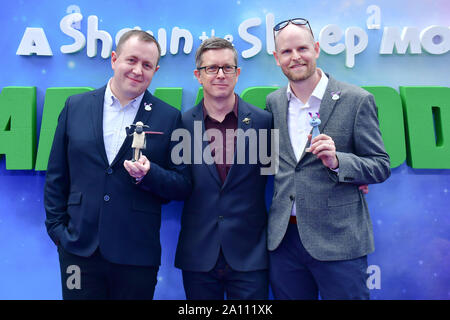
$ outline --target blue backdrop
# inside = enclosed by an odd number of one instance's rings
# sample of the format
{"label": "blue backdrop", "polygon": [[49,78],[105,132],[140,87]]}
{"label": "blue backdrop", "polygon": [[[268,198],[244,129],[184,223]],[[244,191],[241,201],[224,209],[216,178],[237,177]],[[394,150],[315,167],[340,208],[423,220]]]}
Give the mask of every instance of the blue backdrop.
{"label": "blue backdrop", "polygon": [[[161,58],[160,67],[149,89],[153,92],[158,87],[183,87],[182,112],[193,106],[199,85],[193,75],[195,51],[201,42],[200,37],[214,35],[231,39],[239,52],[245,52],[246,57],[240,57],[241,74],[236,89],[237,94],[251,86],[281,86],[287,82],[269,53],[271,33],[266,38],[266,26],[287,18],[304,17],[310,20],[315,36],[327,25],[334,24],[344,35],[335,42],[345,45],[345,30],[356,27],[367,35],[367,45],[355,56],[354,65],[345,64],[351,49],[336,53],[322,51],[317,65],[338,79],[362,86],[388,86],[398,90],[399,86],[436,86],[449,87],[450,39],[445,33],[432,41],[444,43],[449,48],[440,54],[432,54],[423,49],[417,54],[412,47],[405,53],[395,52],[379,54],[385,27],[414,27],[420,32],[433,25],[450,28],[450,4],[446,0],[416,2],[413,6],[408,0],[391,1],[339,0],[298,1],[242,0],[218,1],[197,0],[183,1],[125,1],[121,0],[99,1],[40,1],[22,0],[0,4],[0,59],[2,66],[0,90],[8,86],[35,86],[37,91],[37,134],[39,138],[46,89],[52,87],[103,86],[112,74],[109,57],[103,58],[100,53],[105,44],[98,43],[97,53],[89,58],[86,46],[81,46],[72,53],[63,53],[60,47],[73,44],[75,40],[61,29],[60,24],[65,17],[75,12],[81,13],[83,19],[70,30],[79,30],[89,42],[88,19],[97,19],[98,29],[107,32],[113,40],[120,29],[139,27],[144,30],[150,30],[162,40],[166,32],[166,54]],[[392,177],[383,184],[371,186],[367,199],[374,225],[376,251],[369,256],[373,299],[450,299],[450,214],[450,170],[413,169],[404,163],[392,170]],[[56,249],[48,237],[44,226],[43,191],[45,172],[32,170],[6,170],[4,156],[0,161],[0,299],[61,299],[59,267]],[[180,271],[173,266],[175,249],[178,235],[182,203],[174,202],[164,207],[161,234],[163,253],[155,299],[184,299]],[[27,28],[36,28],[45,42],[22,44]],[[188,37],[180,42],[178,50],[169,44],[179,31],[192,36],[192,49]],[[33,45],[39,54],[25,54]],[[40,55],[49,47],[53,55]]]}

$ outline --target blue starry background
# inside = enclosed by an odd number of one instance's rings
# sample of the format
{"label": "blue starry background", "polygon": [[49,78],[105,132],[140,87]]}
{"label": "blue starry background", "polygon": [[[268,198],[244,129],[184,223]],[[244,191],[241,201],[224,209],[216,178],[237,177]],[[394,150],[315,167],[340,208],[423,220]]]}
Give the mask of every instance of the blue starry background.
{"label": "blue starry background", "polygon": [[[308,18],[316,35],[328,24],[337,24],[343,31],[350,26],[362,27],[369,36],[367,48],[355,58],[355,67],[345,68],[345,52],[337,55],[321,54],[317,65],[336,78],[362,86],[390,86],[397,90],[399,86],[449,86],[450,54],[432,55],[425,53],[381,56],[378,52],[384,26],[413,26],[421,30],[432,25],[450,26],[450,6],[446,0],[416,2],[413,7],[407,0],[392,1],[338,0],[299,1],[241,0],[211,1],[201,0],[181,1],[125,1],[121,0],[99,1],[76,0],[46,1],[21,0],[0,3],[0,59],[3,63],[0,78],[0,90],[7,86],[35,86],[37,90],[37,135],[39,136],[45,91],[49,87],[103,86],[111,75],[110,60],[100,57],[101,44],[95,57],[89,58],[86,53],[86,47],[77,53],[62,54],[59,47],[72,43],[73,39],[63,33],[59,26],[61,19],[76,8],[84,16],[79,29],[87,36],[87,16],[98,16],[98,29],[106,31],[114,38],[119,29],[139,27],[156,33],[161,27],[167,31],[167,44],[174,27],[189,30],[193,36],[193,50],[187,54],[182,52],[183,40],[177,54],[167,53],[160,61],[161,66],[149,89],[152,93],[158,87],[183,87],[182,112],[193,106],[199,85],[193,76],[195,50],[201,42],[200,35],[232,36],[234,45],[240,53],[252,46],[238,35],[238,26],[247,19],[260,18],[261,24],[247,30],[262,41],[262,49],[258,54],[248,59],[240,58],[242,72],[236,87],[237,94],[251,86],[279,86],[287,84],[285,78],[266,49],[266,16],[273,13],[275,22],[296,16]],[[381,185],[371,185],[367,199],[373,222],[376,250],[369,257],[369,265],[379,266],[381,287],[370,290],[372,299],[450,299],[450,277],[448,273],[450,265],[450,170],[414,170],[404,163],[392,171],[392,176]],[[0,299],[61,299],[60,273],[56,248],[47,236],[44,224],[43,191],[45,172],[6,170],[4,156],[0,160]],[[174,202],[163,208],[161,236],[163,255],[154,299],[184,299],[181,272],[173,267],[182,203]],[[15,55],[26,27],[43,28],[53,53],[51,57]],[[381,10],[381,30],[366,29],[367,6],[377,4]],[[272,184],[269,183],[267,194],[269,204]]]}

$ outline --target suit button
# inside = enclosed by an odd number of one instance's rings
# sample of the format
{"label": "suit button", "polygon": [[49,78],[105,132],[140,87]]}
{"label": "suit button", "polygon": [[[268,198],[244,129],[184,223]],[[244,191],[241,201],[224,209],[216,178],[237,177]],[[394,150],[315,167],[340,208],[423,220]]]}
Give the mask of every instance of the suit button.
{"label": "suit button", "polygon": [[295,169],[296,172],[299,172],[300,170],[300,166],[297,166]]}
{"label": "suit button", "polygon": [[110,200],[110,196],[109,195],[105,195],[104,197],[104,201],[107,202]]}
{"label": "suit button", "polygon": [[224,217],[222,216],[220,216],[218,217],[219,221],[222,221]]}
{"label": "suit button", "polygon": [[110,174],[109,175],[113,173],[113,169],[110,167],[108,167],[106,172],[108,173],[106,174]]}
{"label": "suit button", "polygon": [[290,195],[290,197],[289,197],[291,201],[294,201],[295,200],[295,196],[294,195]]}

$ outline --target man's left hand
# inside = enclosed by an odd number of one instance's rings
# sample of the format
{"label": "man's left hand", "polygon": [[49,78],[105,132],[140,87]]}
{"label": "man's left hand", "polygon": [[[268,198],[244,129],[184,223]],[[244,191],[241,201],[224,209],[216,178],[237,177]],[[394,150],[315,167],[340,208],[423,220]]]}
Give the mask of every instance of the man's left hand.
{"label": "man's left hand", "polygon": [[361,185],[357,188],[365,195],[369,193],[369,187],[366,183],[365,185]]}

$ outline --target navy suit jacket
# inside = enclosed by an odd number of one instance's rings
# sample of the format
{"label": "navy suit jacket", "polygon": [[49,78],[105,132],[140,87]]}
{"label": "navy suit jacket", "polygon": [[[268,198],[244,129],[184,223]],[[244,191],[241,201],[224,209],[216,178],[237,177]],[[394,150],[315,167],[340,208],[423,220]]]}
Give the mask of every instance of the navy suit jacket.
{"label": "navy suit jacket", "polygon": [[[221,247],[227,263],[236,271],[250,271],[268,268],[267,239],[267,212],[265,204],[265,196],[266,176],[260,174],[260,170],[262,166],[258,158],[256,164],[249,164],[249,151],[252,147],[250,139],[245,138],[245,149],[246,159],[245,164],[238,164],[235,155],[234,162],[223,185],[214,163],[208,165],[203,159],[201,164],[191,164],[192,193],[185,202],[182,215],[181,228],[176,254],[175,266],[183,270],[205,272],[210,270],[215,266]],[[248,104],[239,98],[238,105],[238,128],[249,134],[249,129],[267,129],[269,135],[272,124],[272,117],[270,113]],[[193,136],[191,153],[193,162],[195,149],[211,153],[208,143],[194,134],[194,122],[202,128],[201,136],[205,131],[202,102],[182,115],[183,124]],[[253,138],[253,143],[259,143],[259,138],[256,134],[257,142]],[[235,149],[239,148],[238,141]],[[246,117],[250,121],[243,121]]]}
{"label": "navy suit jacket", "polygon": [[[109,166],[105,150],[103,138],[103,110],[105,87],[93,91],[69,97],[59,117],[48,165],[44,195],[44,201],[46,213],[46,226],[51,239],[70,253],[81,256],[89,256],[99,247],[104,258],[113,263],[133,265],[154,266],[160,265],[161,248],[160,243],[161,205],[171,200],[184,199],[192,189],[187,166],[173,164],[170,157],[172,147],[171,132],[181,126],[181,112],[153,96],[146,90],[134,122],[141,121],[150,127],[152,131],[162,131],[164,135],[146,135],[146,149],[142,152],[151,162],[150,170],[139,185],[135,183],[123,166],[123,162],[132,158],[131,137],[127,137],[113,162]],[[145,110],[144,104],[151,104],[151,111]]]}

